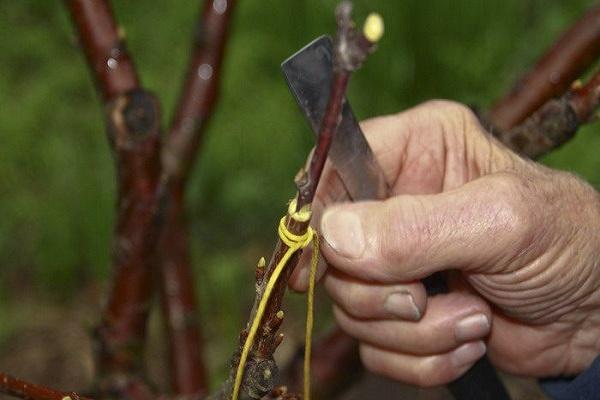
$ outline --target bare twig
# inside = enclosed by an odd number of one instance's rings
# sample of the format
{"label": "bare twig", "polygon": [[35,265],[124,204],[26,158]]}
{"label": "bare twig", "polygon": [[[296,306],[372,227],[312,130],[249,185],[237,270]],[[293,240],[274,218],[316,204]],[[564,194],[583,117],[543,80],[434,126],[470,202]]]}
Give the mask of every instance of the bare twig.
{"label": "bare twig", "polygon": [[101,325],[97,331],[99,373],[105,377],[112,376],[121,378],[142,372],[142,348],[145,337],[146,323],[152,291],[151,267],[155,259],[155,251],[158,235],[156,216],[158,208],[157,199],[160,165],[160,148],[159,105],[153,95],[141,88],[134,66],[125,46],[123,31],[117,27],[107,0],[67,0],[67,4],[77,31],[79,39],[104,102],[108,135],[115,156],[118,181],[117,219],[113,247],[113,275],[112,287]]}
{"label": "bare twig", "polygon": [[69,392],[61,391],[30,383],[10,376],[0,372],[0,393],[2,393],[25,400],[88,400],[88,399],[73,392]]}
{"label": "bare twig", "polygon": [[561,95],[579,75],[589,67],[600,55],[600,3],[591,8],[586,14],[567,30],[551,48],[538,62],[532,70],[518,82],[514,89],[494,105],[490,112],[488,119],[492,125],[502,132],[508,130],[520,123],[550,99]]}
{"label": "bare twig", "polygon": [[[336,38],[336,49],[334,57],[334,78],[324,118],[321,126],[319,141],[313,153],[307,170],[301,170],[296,180],[298,188],[296,211],[310,207],[328,152],[330,144],[340,119],[340,113],[345,97],[345,91],[351,72],[357,69],[365,58],[374,49],[374,44],[354,28],[351,18],[351,6],[349,2],[342,2],[336,11],[338,27]],[[283,320],[282,304],[289,276],[297,264],[301,251],[297,251],[289,259],[275,284],[259,326],[257,337],[252,346],[249,358],[246,364],[241,389],[246,397],[260,399],[272,390],[279,374],[272,355],[284,337],[277,331]],[[265,267],[264,262],[259,262],[256,273],[257,279],[257,294],[247,327],[251,326],[256,314],[258,305],[266,288],[266,284],[288,250],[288,246],[279,238],[269,264]],[[246,328],[240,335],[240,346],[233,358],[230,376],[221,389],[213,398],[218,399],[227,399],[231,397],[240,356],[248,334]],[[291,234],[300,236],[306,233],[310,220],[293,218],[290,214],[283,220]],[[283,393],[279,398],[294,398],[294,394]]]}
{"label": "bare twig", "polygon": [[161,255],[160,274],[161,304],[169,338],[170,368],[172,387],[177,395],[202,397],[207,391],[207,381],[202,356],[202,345],[197,312],[196,295],[190,261],[188,231],[185,219],[184,201],[186,182],[198,150],[202,136],[217,101],[221,67],[231,19],[236,2],[232,0],[209,0],[204,2],[204,8],[195,31],[193,49],[180,100],[162,153],[163,181],[168,182],[167,193],[165,223],[160,246]]}

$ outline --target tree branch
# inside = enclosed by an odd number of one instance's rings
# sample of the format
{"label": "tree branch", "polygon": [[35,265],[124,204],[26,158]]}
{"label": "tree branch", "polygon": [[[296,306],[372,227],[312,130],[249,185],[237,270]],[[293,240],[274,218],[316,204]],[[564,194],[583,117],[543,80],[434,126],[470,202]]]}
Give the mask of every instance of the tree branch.
{"label": "tree branch", "polygon": [[201,139],[208,120],[212,114],[217,100],[223,58],[233,11],[236,5],[236,0],[209,0],[205,2],[200,23],[197,26],[194,38],[194,47],[190,62],[175,115],[172,121],[169,135],[163,150],[163,163],[166,174],[184,181],[189,172],[197,154]]}
{"label": "tree branch", "polygon": [[560,146],[573,137],[580,126],[590,121],[600,104],[600,70],[588,82],[584,87],[576,88],[557,99],[551,99],[522,123],[514,128],[503,132],[498,132],[496,135],[500,141],[513,150],[527,157],[535,159]]}
{"label": "tree branch", "polygon": [[104,103],[108,137],[115,157],[118,182],[118,194],[116,224],[113,243],[113,277],[111,290],[101,326],[97,330],[98,369],[102,377],[108,378],[122,386],[123,378],[141,373],[143,346],[152,291],[152,268],[158,236],[157,214],[159,210],[157,202],[160,166],[160,121],[158,101],[148,92],[141,88],[134,66],[125,46],[123,31],[117,28],[109,4],[106,0],[66,0],[82,47]]}
{"label": "tree branch", "polygon": [[207,0],[204,5],[194,36],[193,48],[181,95],[162,154],[163,181],[167,182],[165,226],[161,236],[160,251],[160,284],[161,304],[169,341],[170,373],[173,390],[179,396],[203,397],[207,390],[207,379],[202,357],[202,341],[199,327],[196,295],[189,251],[189,243],[184,204],[185,189],[190,171],[199,149],[202,137],[217,100],[223,58],[235,2],[234,0]]}
{"label": "tree branch", "polygon": [[42,386],[33,384],[10,376],[0,372],[0,393],[1,393],[26,400],[88,400],[88,399],[73,392],[68,392],[60,391]]}
{"label": "tree branch", "polygon": [[527,75],[523,77],[511,91],[493,106],[488,117],[491,124],[501,131],[509,130],[524,120],[550,99],[564,93],[575,79],[581,75],[600,55],[600,4],[597,4],[567,30]]}
{"label": "tree branch", "polygon": [[[374,42],[367,40],[363,34],[355,29],[351,19],[351,4],[343,1],[336,10],[337,30],[334,58],[334,77],[324,117],[321,125],[318,144],[309,161],[307,170],[302,169],[295,180],[299,190],[296,197],[297,203],[294,211],[309,210],[317,187],[330,145],[340,120],[340,113],[345,97],[345,92],[351,72],[358,69],[369,53],[374,50]],[[283,320],[282,304],[290,274],[297,264],[302,251],[297,251],[289,259],[275,284],[259,326],[258,332],[246,364],[241,388],[242,398],[250,398],[259,399],[271,392],[278,377],[278,369],[273,357],[274,352],[284,336],[277,331]],[[248,331],[256,315],[258,306],[276,266],[281,262],[289,247],[280,239],[276,243],[275,250],[267,267],[262,260],[258,263],[256,273],[257,281],[256,286],[257,292],[253,309],[245,329],[240,333],[240,345],[232,360],[230,376],[217,394],[212,399],[230,399],[242,350],[247,339]],[[300,236],[306,233],[310,219],[293,218],[290,212],[283,222],[292,234]],[[278,393],[274,398],[286,398],[293,399],[296,395],[286,393]]]}

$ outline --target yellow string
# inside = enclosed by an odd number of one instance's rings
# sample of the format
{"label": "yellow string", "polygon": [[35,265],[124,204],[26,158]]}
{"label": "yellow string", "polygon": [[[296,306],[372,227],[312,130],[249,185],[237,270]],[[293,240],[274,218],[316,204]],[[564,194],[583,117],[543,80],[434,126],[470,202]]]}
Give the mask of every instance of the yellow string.
{"label": "yellow string", "polygon": [[[246,363],[271,294],[285,266],[293,254],[299,250],[306,247],[313,242],[313,251],[311,262],[307,307],[306,336],[304,370],[304,395],[306,400],[310,400],[310,361],[312,330],[313,323],[314,289],[319,247],[318,236],[314,230],[309,226],[304,234],[297,235],[289,231],[286,225],[287,217],[283,216],[280,221],[278,229],[279,237],[288,248],[279,262],[275,267],[266,285],[250,327],[247,338],[244,344],[237,369],[233,389],[232,400],[238,400],[243,378]],[[310,205],[304,207],[300,210],[296,211],[296,199],[289,204],[288,213],[289,217],[299,222],[307,222],[311,216]]]}
{"label": "yellow string", "polygon": [[303,375],[303,391],[305,400],[310,400],[311,391],[310,390],[311,374],[310,376],[311,366],[312,338],[314,315],[314,294],[316,278],[316,274],[319,258],[319,237],[317,233],[314,233],[313,238],[313,251],[311,259],[309,278],[309,285],[307,293],[307,309],[305,339],[304,366]]}

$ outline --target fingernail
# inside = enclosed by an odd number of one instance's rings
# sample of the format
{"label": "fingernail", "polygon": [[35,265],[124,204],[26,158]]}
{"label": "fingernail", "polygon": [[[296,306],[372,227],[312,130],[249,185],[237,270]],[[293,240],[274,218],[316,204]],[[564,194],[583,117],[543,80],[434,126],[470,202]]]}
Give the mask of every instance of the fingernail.
{"label": "fingernail", "polygon": [[455,328],[455,338],[460,342],[466,342],[481,338],[489,334],[490,328],[490,322],[487,316],[483,314],[476,314],[467,317],[458,322]]}
{"label": "fingernail", "polygon": [[451,357],[452,362],[455,367],[462,367],[470,364],[475,362],[485,354],[486,350],[486,344],[482,341],[478,341],[465,344],[456,349],[452,354]]}
{"label": "fingernail", "polygon": [[343,211],[328,210],[322,217],[321,230],[323,237],[330,247],[340,255],[349,258],[357,258],[361,256],[365,249],[365,239],[361,222],[357,214],[349,211]]}
{"label": "fingernail", "polygon": [[411,294],[405,291],[398,292],[394,292],[387,297],[384,303],[384,309],[391,314],[401,319],[417,321],[421,318],[421,313],[416,305],[414,298]]}

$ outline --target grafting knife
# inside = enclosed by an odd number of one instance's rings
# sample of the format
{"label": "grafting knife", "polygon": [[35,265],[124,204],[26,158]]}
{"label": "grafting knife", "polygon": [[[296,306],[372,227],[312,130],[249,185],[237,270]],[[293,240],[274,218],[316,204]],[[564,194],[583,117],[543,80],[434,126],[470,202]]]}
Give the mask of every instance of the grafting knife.
{"label": "grafting knife", "polygon": [[[330,148],[329,157],[353,200],[383,199],[388,193],[388,188],[382,171],[346,99],[342,112],[342,117]],[[332,39],[327,36],[320,36],[283,62],[281,66],[289,87],[313,131],[317,136],[329,97],[333,73],[332,65],[333,51]],[[449,385],[449,389],[457,400],[509,400],[510,398],[491,363],[485,356],[480,360],[463,376]],[[433,288],[435,292],[446,291],[445,282],[435,279],[427,279],[425,283],[430,294]]]}
{"label": "grafting knife", "polygon": [[[329,159],[333,161],[335,167],[351,197],[354,201],[372,199],[382,199],[388,194],[388,188],[382,172],[364,136],[347,100],[343,104],[342,117],[337,130],[341,135],[335,134],[329,152]],[[329,36],[321,36],[307,45],[282,63],[281,66],[289,87],[310,124],[314,134],[318,135],[327,104],[333,75],[332,68],[332,57],[333,52],[332,41]]]}

